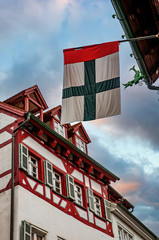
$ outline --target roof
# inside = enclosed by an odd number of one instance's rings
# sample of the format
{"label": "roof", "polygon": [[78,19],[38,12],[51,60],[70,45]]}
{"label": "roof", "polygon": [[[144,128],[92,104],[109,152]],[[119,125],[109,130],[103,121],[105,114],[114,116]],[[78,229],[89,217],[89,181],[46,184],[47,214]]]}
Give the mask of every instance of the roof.
{"label": "roof", "polygon": [[63,144],[68,146],[72,148],[77,154],[81,156],[82,155],[84,159],[88,162],[90,162],[92,166],[94,165],[98,170],[99,168],[101,172],[105,173],[109,179],[115,182],[115,181],[121,179],[114,174],[104,167],[99,163],[97,162],[92,158],[78,148],[70,142],[55,131],[52,129],[46,124],[39,119],[31,113],[30,112],[26,112],[26,118],[30,113],[30,123],[32,124],[36,124],[40,127],[46,130],[49,134],[54,136],[58,139],[60,139],[60,140]]}
{"label": "roof", "polygon": [[[130,1],[132,0],[111,0],[111,1],[121,25],[124,31],[126,36],[128,39],[133,38],[152,35],[157,35],[159,31],[159,2],[151,0],[145,0],[144,2],[137,0]],[[141,71],[143,72],[146,77],[146,83],[148,86],[154,83],[159,77],[159,39],[155,38],[155,39],[144,40],[140,41],[136,41],[130,42],[131,47],[135,58]]]}
{"label": "roof", "polygon": [[15,107],[3,102],[0,102],[0,109],[2,109],[10,112],[16,114],[20,116],[24,116],[25,112],[25,111],[16,107]]}
{"label": "roof", "polygon": [[3,102],[13,106],[18,107],[20,109],[25,110],[25,101],[26,95],[30,101],[30,104],[29,102],[31,112],[35,114],[42,108],[44,110],[48,108],[48,107],[37,85],[34,86],[24,90],[9,98]]}
{"label": "roof", "polygon": [[108,185],[108,192],[110,192],[110,194],[114,194],[115,196],[120,202],[125,208],[126,206],[126,209],[132,209],[132,212],[134,210],[134,206],[126,199],[112,187],[113,186]]}
{"label": "roof", "polygon": [[86,140],[88,144],[89,143],[91,142],[91,141],[82,123],[80,122],[78,123],[73,125],[69,128],[68,129],[68,136],[70,132],[71,133],[75,131],[75,132],[79,130],[80,128],[82,132],[82,134]]}

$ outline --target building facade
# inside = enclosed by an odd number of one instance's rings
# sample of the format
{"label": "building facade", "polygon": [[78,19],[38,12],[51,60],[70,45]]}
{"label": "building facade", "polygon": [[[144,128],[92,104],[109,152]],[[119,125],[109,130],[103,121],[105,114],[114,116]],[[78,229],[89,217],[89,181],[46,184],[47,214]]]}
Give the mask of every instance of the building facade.
{"label": "building facade", "polygon": [[92,240],[101,239],[114,240],[157,239],[157,237],[138,220],[132,215],[133,205],[111,187],[111,183],[120,179],[118,177],[89,156],[87,146],[91,141],[85,129],[81,123],[73,125],[60,125],[61,110],[61,106],[45,111],[48,107],[37,85],[33,86],[0,103],[0,220],[0,227],[1,239],[6,240],[82,240]]}

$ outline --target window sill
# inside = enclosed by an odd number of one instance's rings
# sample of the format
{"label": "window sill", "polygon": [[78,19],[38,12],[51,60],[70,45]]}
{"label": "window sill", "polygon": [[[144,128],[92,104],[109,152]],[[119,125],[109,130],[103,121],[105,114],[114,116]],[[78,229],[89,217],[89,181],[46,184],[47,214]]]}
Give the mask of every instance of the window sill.
{"label": "window sill", "polygon": [[60,193],[59,193],[52,189],[53,193],[54,193],[64,198],[65,199],[67,199],[67,197],[66,197]]}
{"label": "window sill", "polygon": [[86,211],[87,211],[87,208],[86,208],[75,202],[74,203],[74,204]]}
{"label": "window sill", "polygon": [[43,184],[43,181],[40,180],[34,177],[28,173],[26,173],[27,176],[33,179],[42,184]]}
{"label": "window sill", "polygon": [[108,221],[106,219],[100,216],[95,213],[94,214],[95,216],[104,221]]}

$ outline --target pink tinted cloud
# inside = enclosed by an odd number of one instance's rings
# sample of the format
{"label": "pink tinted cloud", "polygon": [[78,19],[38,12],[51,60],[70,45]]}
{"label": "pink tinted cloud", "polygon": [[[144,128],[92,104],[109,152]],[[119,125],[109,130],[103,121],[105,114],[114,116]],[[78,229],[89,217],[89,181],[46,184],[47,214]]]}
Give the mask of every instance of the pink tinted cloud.
{"label": "pink tinted cloud", "polygon": [[113,187],[113,188],[117,191],[122,195],[126,195],[139,189],[141,184],[140,182],[124,182],[120,180],[120,181],[114,184]]}

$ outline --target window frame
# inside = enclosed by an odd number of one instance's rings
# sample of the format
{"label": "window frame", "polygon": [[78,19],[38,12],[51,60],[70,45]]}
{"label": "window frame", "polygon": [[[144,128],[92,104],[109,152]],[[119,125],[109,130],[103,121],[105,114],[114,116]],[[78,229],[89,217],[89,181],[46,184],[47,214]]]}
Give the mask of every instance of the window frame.
{"label": "window frame", "polygon": [[[60,173],[59,173],[55,170],[53,170],[53,190],[58,194],[62,195],[62,177]],[[59,188],[60,192],[59,193],[56,189],[55,183],[58,182],[60,187]],[[59,180],[55,178],[55,173],[58,177],[59,175]]]}
{"label": "window frame", "polygon": [[[28,149],[24,144],[20,143],[19,146],[19,167],[25,171],[28,172],[28,161],[29,153]],[[26,152],[25,154],[24,150],[25,148]],[[25,163],[23,162],[26,161]],[[26,168],[25,166],[26,163]]]}
{"label": "window frame", "polygon": [[[65,127],[60,124],[60,122],[55,119],[54,120],[54,128],[55,132],[56,132],[60,135],[65,138]],[[61,132],[61,130],[62,130],[62,131]]]}
{"label": "window frame", "polygon": [[[118,230],[119,240],[129,240],[129,239],[133,240],[134,239],[133,234],[132,234],[126,229],[120,225],[118,223]],[[126,238],[124,238],[124,233],[126,236]],[[120,231],[121,235],[119,233]]]}
{"label": "window frame", "polygon": [[[51,163],[47,160],[44,160],[44,174],[45,184],[48,186],[52,188],[53,186],[53,167]],[[50,165],[51,168],[47,167]],[[49,179],[49,177],[50,173],[51,175]]]}
{"label": "window frame", "polygon": [[[75,197],[75,203],[78,204],[78,205],[83,207],[83,187],[77,183],[75,181],[74,185]],[[80,192],[77,191],[77,188],[81,189],[80,190]],[[78,193],[80,196],[80,200],[78,197]],[[78,202],[79,201],[81,202]]]}
{"label": "window frame", "polygon": [[87,201],[89,206],[89,210],[93,212],[95,211],[94,206],[94,194],[92,189],[88,188],[87,188],[86,192],[87,190]]}
{"label": "window frame", "polygon": [[104,202],[105,216],[107,221],[111,222],[112,221],[111,216],[111,202],[108,200],[104,198],[103,202],[104,200]]}
{"label": "window frame", "polygon": [[[41,156],[32,149],[31,148],[26,146],[22,143],[19,143],[19,168],[25,171],[27,175],[37,180],[38,181],[42,181],[42,168],[41,166],[42,160]],[[37,164],[36,167],[36,177],[32,174],[31,169],[31,165],[34,165],[32,164],[31,163],[31,158],[35,160]],[[25,155],[24,150],[25,148],[26,153]],[[24,158],[23,159],[23,156],[26,157]],[[25,159],[25,162],[24,164],[24,160]]]}
{"label": "window frame", "polygon": [[[94,195],[94,210],[95,214],[99,217],[102,217],[102,213],[101,202],[101,198],[98,196]],[[98,202],[95,201],[97,198]],[[98,212],[99,210],[99,214]]]}
{"label": "window frame", "polygon": [[[39,179],[39,159],[35,157],[30,154],[29,153],[28,160],[28,174],[34,178]],[[35,171],[37,172],[32,172],[31,167],[33,167],[37,170]],[[36,162],[36,163],[35,165],[32,161],[31,163],[31,159],[35,160]],[[36,175],[37,176],[32,175],[35,173]]]}
{"label": "window frame", "polygon": [[[84,141],[78,136],[76,136],[76,147],[78,147],[82,152],[86,153],[86,145]],[[82,145],[83,145],[83,146],[82,147]]]}
{"label": "window frame", "polygon": [[[48,232],[28,222],[24,220],[21,223],[21,232],[20,239],[22,240],[26,240],[26,236],[30,238],[28,239],[30,240],[32,239],[32,235],[33,233],[36,237],[34,240],[37,240],[37,236],[38,234],[40,238],[41,236],[42,238],[42,240],[46,240],[47,238],[47,236]],[[30,231],[28,232],[26,231],[27,225],[30,229]]]}
{"label": "window frame", "polygon": [[66,176],[66,185],[67,193],[67,197],[73,200],[75,200],[75,194],[74,183],[74,179],[71,175],[67,174],[66,174],[65,178]]}

